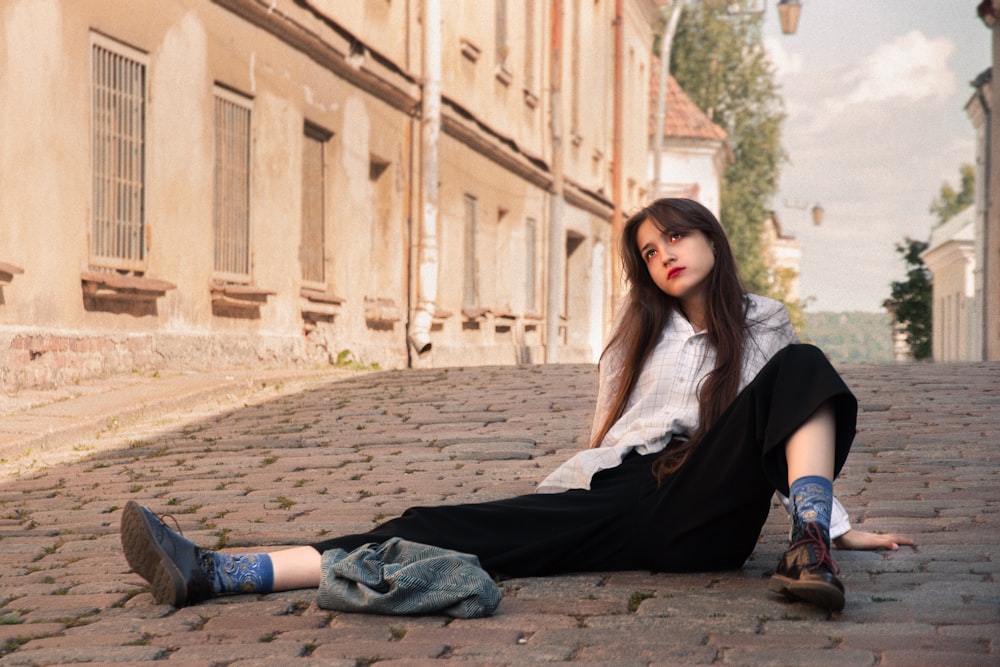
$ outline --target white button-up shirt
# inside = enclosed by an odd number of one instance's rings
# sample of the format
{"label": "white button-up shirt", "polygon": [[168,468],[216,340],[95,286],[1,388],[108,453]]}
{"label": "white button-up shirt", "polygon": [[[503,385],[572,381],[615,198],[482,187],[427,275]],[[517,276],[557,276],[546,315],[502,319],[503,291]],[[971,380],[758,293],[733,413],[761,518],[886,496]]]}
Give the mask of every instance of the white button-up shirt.
{"label": "white button-up shirt", "polygon": [[[643,455],[661,452],[674,437],[685,438],[698,426],[698,409],[697,388],[715,365],[715,350],[710,347],[704,332],[697,332],[685,318],[675,315],[668,322],[639,377],[622,416],[610,429],[599,446],[579,452],[554,471],[538,485],[537,492],[558,492],[570,489],[589,489],[591,479],[597,472],[617,466],[632,451]],[[775,353],[798,340],[784,306],[777,301],[756,295],[748,295],[746,342],[739,391],[749,384]],[[600,428],[611,408],[611,402],[621,377],[622,356],[619,350],[608,350],[601,360],[599,387],[593,429]],[[830,537],[837,537],[850,529],[849,516],[835,499]]]}

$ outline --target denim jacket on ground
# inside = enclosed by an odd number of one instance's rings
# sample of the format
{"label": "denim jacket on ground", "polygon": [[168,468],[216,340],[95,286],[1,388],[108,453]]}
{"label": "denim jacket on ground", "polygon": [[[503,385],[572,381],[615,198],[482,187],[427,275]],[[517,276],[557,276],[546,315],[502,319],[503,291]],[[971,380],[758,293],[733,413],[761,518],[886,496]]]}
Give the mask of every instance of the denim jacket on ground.
{"label": "denim jacket on ground", "polygon": [[440,613],[459,618],[475,618],[493,614],[501,599],[499,587],[481,567],[476,556],[394,538],[381,544],[371,543],[358,548],[349,553],[341,549],[332,549],[323,554],[318,604],[322,609],[399,615]]}

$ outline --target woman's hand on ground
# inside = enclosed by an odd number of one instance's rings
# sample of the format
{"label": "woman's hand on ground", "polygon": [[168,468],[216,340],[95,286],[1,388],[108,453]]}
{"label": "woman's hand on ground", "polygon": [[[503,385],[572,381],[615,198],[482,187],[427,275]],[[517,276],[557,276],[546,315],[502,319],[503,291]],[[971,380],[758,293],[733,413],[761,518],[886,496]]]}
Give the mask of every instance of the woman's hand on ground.
{"label": "woman's hand on ground", "polygon": [[837,548],[849,550],[877,550],[884,549],[896,551],[901,545],[910,546],[915,546],[914,540],[906,536],[892,533],[884,534],[872,533],[853,529],[833,540]]}

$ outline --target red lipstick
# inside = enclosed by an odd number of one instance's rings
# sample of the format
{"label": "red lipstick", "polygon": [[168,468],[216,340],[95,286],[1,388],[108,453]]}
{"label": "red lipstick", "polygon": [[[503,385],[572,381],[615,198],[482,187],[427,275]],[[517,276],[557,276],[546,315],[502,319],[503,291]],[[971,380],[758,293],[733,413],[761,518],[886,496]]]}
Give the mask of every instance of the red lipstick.
{"label": "red lipstick", "polygon": [[685,270],[685,267],[676,267],[668,270],[668,280],[674,278]]}

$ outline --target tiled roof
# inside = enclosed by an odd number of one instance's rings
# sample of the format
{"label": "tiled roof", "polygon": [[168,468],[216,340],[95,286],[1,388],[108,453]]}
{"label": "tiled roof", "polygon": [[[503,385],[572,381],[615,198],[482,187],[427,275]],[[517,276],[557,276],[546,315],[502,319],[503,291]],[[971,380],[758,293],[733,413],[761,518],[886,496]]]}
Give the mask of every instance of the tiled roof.
{"label": "tiled roof", "polygon": [[[667,137],[703,139],[725,141],[728,135],[724,129],[712,121],[686,94],[672,75],[668,75],[667,96],[664,123],[664,132]],[[659,68],[659,59],[653,58],[651,68],[649,129],[650,135],[654,134],[657,99]]]}

